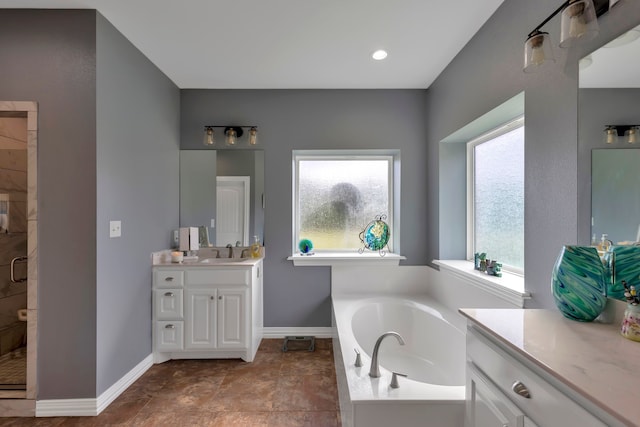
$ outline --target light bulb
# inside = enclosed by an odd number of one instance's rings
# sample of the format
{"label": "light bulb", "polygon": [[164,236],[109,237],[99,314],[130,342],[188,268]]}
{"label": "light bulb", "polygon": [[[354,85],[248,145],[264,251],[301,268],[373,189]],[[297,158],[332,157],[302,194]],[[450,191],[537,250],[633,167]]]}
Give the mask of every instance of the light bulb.
{"label": "light bulb", "polygon": [[625,132],[625,136],[629,144],[633,144],[637,142],[638,140],[638,136],[639,128],[634,126],[633,125],[630,129]]}
{"label": "light bulb", "polygon": [[257,145],[257,128],[255,127],[251,127],[249,131],[249,144],[252,145]]}
{"label": "light bulb", "polygon": [[204,143],[205,146],[211,146],[215,144],[214,136],[214,132],[212,127],[206,127],[203,144]]}
{"label": "light bulb", "polygon": [[234,128],[229,128],[226,133],[226,141],[227,145],[234,145],[236,144],[236,140],[237,134]]}
{"label": "light bulb", "polygon": [[544,51],[541,46],[535,46],[532,48],[531,55],[531,63],[537,66],[541,65],[544,62],[545,58]]}
{"label": "light bulb", "polygon": [[570,17],[569,32],[570,37],[574,38],[578,38],[582,36],[585,32],[586,25],[582,14],[574,16]]}
{"label": "light bulb", "polygon": [[604,135],[604,139],[605,143],[610,144],[612,144],[616,142],[617,138],[617,131],[615,127],[616,126],[607,126],[605,129]]}

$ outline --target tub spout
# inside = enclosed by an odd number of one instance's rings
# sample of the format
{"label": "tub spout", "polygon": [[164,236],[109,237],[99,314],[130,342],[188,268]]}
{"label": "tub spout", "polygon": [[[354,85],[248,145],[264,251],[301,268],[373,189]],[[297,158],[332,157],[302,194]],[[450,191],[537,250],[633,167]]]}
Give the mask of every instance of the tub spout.
{"label": "tub spout", "polygon": [[395,336],[400,344],[403,345],[405,344],[404,340],[399,333],[393,331],[389,331],[381,335],[377,340],[373,349],[371,365],[369,375],[370,377],[377,378],[381,376],[379,368],[378,357],[378,353],[380,345],[385,337],[390,336]]}

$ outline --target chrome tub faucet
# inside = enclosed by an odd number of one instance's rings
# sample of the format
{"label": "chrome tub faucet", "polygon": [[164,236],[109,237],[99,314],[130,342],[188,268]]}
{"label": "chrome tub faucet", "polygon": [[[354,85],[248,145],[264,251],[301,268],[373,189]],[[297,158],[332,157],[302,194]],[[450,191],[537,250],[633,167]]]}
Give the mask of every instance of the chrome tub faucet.
{"label": "chrome tub faucet", "polygon": [[377,340],[374,347],[372,355],[371,365],[369,373],[369,377],[378,378],[381,376],[379,368],[378,355],[380,345],[385,337],[390,336],[394,336],[402,346],[405,344],[404,340],[401,335],[394,331],[390,331],[381,335]]}

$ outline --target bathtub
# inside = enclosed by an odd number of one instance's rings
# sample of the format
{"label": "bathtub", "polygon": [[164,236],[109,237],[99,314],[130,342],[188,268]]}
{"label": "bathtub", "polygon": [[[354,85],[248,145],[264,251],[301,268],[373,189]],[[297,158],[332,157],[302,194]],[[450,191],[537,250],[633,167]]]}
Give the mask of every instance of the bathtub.
{"label": "bathtub", "polygon": [[[465,322],[458,314],[423,296],[390,296],[368,297],[343,295],[339,296],[333,295],[333,345],[341,413],[343,427],[361,427],[389,426],[408,427],[414,426],[461,427],[464,422],[465,383]],[[397,331],[404,339],[405,345],[401,346],[394,337],[388,337],[382,342],[378,355],[381,378],[372,378],[368,375],[371,362],[371,354],[377,338],[386,331]],[[399,389],[389,387],[393,371],[407,374],[407,378],[399,377]],[[363,367],[355,367],[356,353],[355,348],[361,353]]]}

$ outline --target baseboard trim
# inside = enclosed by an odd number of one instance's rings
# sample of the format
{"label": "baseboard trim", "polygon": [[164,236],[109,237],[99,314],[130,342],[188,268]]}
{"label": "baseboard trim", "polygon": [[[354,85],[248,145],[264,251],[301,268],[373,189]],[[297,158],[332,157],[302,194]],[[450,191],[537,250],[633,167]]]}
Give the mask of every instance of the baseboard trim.
{"label": "baseboard trim", "polygon": [[36,417],[77,416],[97,416],[105,409],[121,394],[153,365],[153,356],[151,353],[120,379],[96,398],[70,399],[62,399],[40,400],[36,401],[35,413]]}
{"label": "baseboard trim", "polygon": [[263,338],[268,339],[274,339],[283,338],[286,336],[314,336],[317,338],[332,338],[332,327],[263,327]]}

